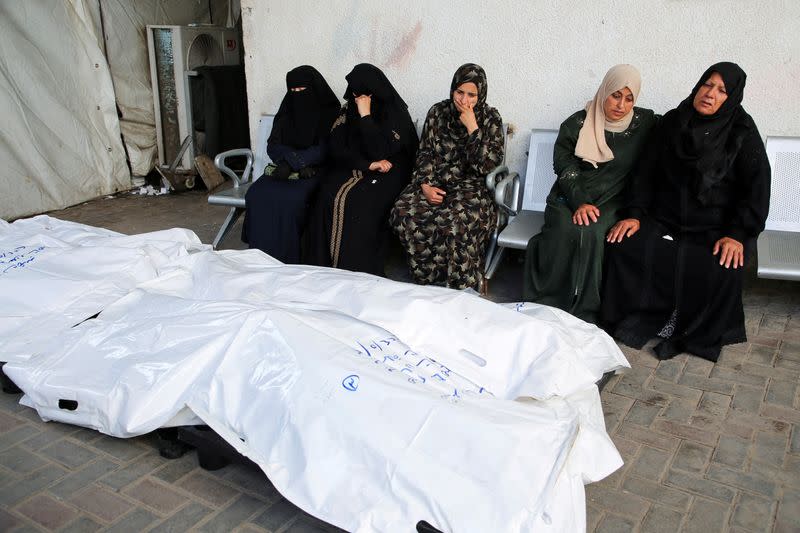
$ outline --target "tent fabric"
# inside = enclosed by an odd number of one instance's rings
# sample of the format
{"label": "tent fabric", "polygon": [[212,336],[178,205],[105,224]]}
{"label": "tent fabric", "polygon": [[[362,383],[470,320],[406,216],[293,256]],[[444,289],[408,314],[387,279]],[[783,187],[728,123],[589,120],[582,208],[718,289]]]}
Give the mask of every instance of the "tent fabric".
{"label": "tent fabric", "polygon": [[35,350],[35,345],[46,337],[58,338],[61,333],[102,311],[106,306],[124,296],[140,283],[157,277],[161,269],[173,260],[192,251],[209,248],[190,230],[174,229],[129,236],[103,229],[60,220],[42,215],[29,219],[22,219],[10,224],[0,219],[0,351],[0,361],[12,361],[28,358]]}
{"label": "tent fabric", "polygon": [[86,0],[72,0],[65,2],[0,2],[0,106],[3,110],[3,124],[0,128],[0,159],[4,164],[4,172],[0,182],[0,218],[10,219],[65,207],[99,196],[129,188],[130,178],[121,141],[111,77],[101,48],[96,13]]}
{"label": "tent fabric", "polygon": [[[4,110],[0,133],[0,155],[5,171],[0,179],[0,218],[8,220],[59,209],[107,194],[130,189],[131,175],[146,175],[156,164],[156,135],[145,28],[147,24],[209,23],[209,5],[215,25],[227,23],[227,0],[103,0],[68,0],[61,2],[32,1],[0,3],[0,106]],[[130,158],[131,170],[126,160],[126,148]],[[117,112],[117,104],[122,114],[121,121]],[[238,12],[238,1],[232,7]]]}

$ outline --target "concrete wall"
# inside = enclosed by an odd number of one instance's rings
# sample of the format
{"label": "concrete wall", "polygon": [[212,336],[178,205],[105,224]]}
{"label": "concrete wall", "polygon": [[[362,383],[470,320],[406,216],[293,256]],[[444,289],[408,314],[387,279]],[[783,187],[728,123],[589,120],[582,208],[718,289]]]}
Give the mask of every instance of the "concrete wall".
{"label": "concrete wall", "polygon": [[508,164],[515,170],[524,171],[530,128],[557,128],[561,121],[592,97],[608,67],[621,62],[635,64],[643,74],[643,87],[638,105],[663,113],[684,99],[707,66],[722,59],[737,62],[749,74],[744,103],[763,135],[800,135],[800,0],[580,0],[476,1],[409,0],[400,3],[388,0],[242,0],[243,23],[251,130],[261,113],[274,113],[285,91],[285,72],[302,63],[316,66],[340,96],[345,89],[344,77],[356,62],[371,62],[382,68],[407,102],[413,118],[423,118],[430,105],[448,96],[451,75],[464,62],[477,62],[485,68],[489,82],[488,100],[518,132],[509,142]]}

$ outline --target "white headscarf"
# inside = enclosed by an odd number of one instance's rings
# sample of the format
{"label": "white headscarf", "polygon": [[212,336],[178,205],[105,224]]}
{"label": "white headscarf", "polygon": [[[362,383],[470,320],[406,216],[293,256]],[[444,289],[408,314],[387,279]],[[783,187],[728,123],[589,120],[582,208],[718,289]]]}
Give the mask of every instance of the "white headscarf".
{"label": "white headscarf", "polygon": [[620,132],[627,130],[633,117],[633,109],[621,119],[616,121],[609,121],[604,114],[603,106],[609,95],[626,87],[632,92],[635,104],[639,94],[641,85],[641,76],[637,69],[631,65],[621,64],[613,67],[607,72],[593,100],[587,102],[586,109],[587,115],[579,134],[574,154],[578,157],[590,163],[596,168],[598,163],[608,162],[614,158],[613,152],[608,146],[605,139],[605,131]]}

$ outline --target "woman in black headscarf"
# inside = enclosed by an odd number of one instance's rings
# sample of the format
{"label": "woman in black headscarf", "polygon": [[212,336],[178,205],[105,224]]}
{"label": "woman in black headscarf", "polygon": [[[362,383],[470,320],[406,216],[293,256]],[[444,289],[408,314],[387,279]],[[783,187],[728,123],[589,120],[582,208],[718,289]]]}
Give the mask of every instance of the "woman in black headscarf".
{"label": "woman in black headscarf", "polygon": [[322,180],[314,216],[310,263],[383,275],[388,229],[387,220],[389,210],[398,195],[408,181],[418,141],[414,125],[408,113],[407,106],[381,70],[370,64],[358,64],[346,77],[348,86],[344,97],[346,101],[333,125],[330,136],[330,150],[333,168]]}
{"label": "woman in black headscarf", "polygon": [[339,101],[321,74],[311,66],[299,66],[286,74],[287,91],[276,114],[266,150],[273,163],[262,177],[255,182],[246,193],[246,212],[242,238],[253,248],[257,248],[286,263],[300,263],[301,238],[307,218],[308,206],[318,186],[318,173],[325,160],[327,149],[327,136],[340,107]]}
{"label": "woman in black headscarf", "polygon": [[486,103],[487,81],[484,70],[476,64],[464,64],[457,70],[451,82],[450,97],[432,106],[427,116],[411,182],[398,199],[392,211],[390,221],[408,254],[409,268],[415,282],[422,284],[442,284],[452,288],[477,288],[482,280],[485,251],[496,214],[494,203],[485,185],[486,174],[503,162],[504,148],[501,115]]}
{"label": "woman in black headscarf", "polygon": [[625,344],[638,349],[653,336],[663,338],[654,351],[663,360],[685,351],[716,362],[723,345],[746,341],[741,295],[744,264],[764,226],[769,207],[770,167],[756,124],[741,106],[746,75],[736,64],[724,62],[711,66],[698,81],[690,96],[665,115],[643,155],[633,179],[626,217],[609,231],[601,317],[605,328]]}

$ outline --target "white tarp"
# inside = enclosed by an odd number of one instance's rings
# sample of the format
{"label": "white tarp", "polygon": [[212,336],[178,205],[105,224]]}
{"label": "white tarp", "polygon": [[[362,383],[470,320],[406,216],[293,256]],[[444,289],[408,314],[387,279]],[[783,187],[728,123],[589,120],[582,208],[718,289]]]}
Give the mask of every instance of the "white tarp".
{"label": "white tarp", "polygon": [[30,357],[33,343],[49,336],[56,338],[64,331],[98,313],[108,305],[129,293],[137,285],[158,276],[160,268],[191,251],[208,248],[189,230],[173,229],[131,236],[80,224],[63,221],[42,215],[29,219],[16,220],[12,225],[0,219],[0,334],[0,361],[10,361]]}
{"label": "white tarp", "polygon": [[[516,312],[466,292],[396,282],[376,276],[335,269],[283,264],[256,250],[192,254],[186,258],[182,267],[148,288],[198,300],[220,301],[225,300],[303,308],[341,313],[382,328],[408,341],[413,350],[437,360],[447,360],[450,367],[471,380],[480,375],[481,384],[500,397],[512,399],[525,395],[543,399],[556,395],[564,396],[600,379],[612,360],[616,369],[628,363],[612,339],[596,327],[555,308],[521,304],[527,313]],[[350,338],[321,322],[315,325],[333,337],[357,347],[371,357],[377,354],[367,340]],[[538,327],[530,327],[533,317]]]}
{"label": "white tarp", "polygon": [[[26,393],[25,401],[46,418],[89,426],[120,437],[139,434],[170,423],[188,407],[241,452],[257,462],[282,494],[311,514],[352,531],[393,531],[409,529],[421,518],[448,531],[573,531],[586,527],[582,483],[605,477],[622,463],[605,431],[595,381],[597,373],[628,365],[616,346],[604,333],[568,315],[539,306],[498,306],[470,294],[393,282],[363,274],[284,265],[256,251],[202,252],[185,256],[93,319],[72,328],[34,358],[6,365],[7,372]],[[64,398],[78,402],[73,411],[58,406]],[[487,361],[474,369],[474,357],[464,359],[462,350]],[[532,396],[543,400],[509,401],[517,396]]]}
{"label": "white tarp", "polygon": [[[152,169],[156,158],[154,112],[145,31],[145,24],[184,24],[209,22],[211,8],[214,24],[226,25],[228,16],[227,0],[108,0],[101,3],[97,0],[27,0],[0,2],[0,107],[4,111],[0,127],[0,159],[5,167],[0,182],[0,219],[12,219],[62,208],[107,194],[129,189],[131,182],[120,133],[124,133],[134,175],[145,175]],[[121,124],[118,117],[116,103],[124,115]],[[233,1],[234,15],[238,14],[238,2]],[[103,25],[107,39],[104,44]]]}
{"label": "white tarp", "polygon": [[129,188],[130,180],[121,139],[111,78],[101,46],[96,3],[85,0],[52,1],[35,0],[20,2],[0,2],[0,109],[4,110],[0,130],[0,156],[4,169],[0,182],[0,218],[7,219],[61,208],[106,194]]}

